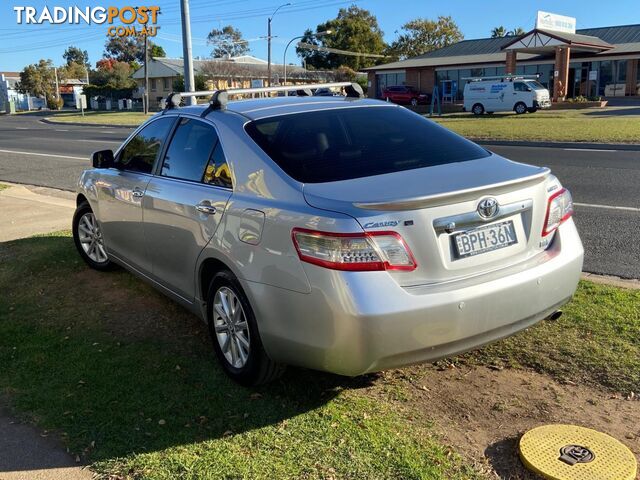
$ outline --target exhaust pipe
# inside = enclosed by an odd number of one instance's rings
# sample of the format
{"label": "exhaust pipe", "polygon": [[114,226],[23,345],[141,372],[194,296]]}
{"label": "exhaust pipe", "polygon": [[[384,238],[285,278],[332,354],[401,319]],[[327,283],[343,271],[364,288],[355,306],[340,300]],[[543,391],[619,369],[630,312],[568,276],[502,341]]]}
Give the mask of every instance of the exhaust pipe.
{"label": "exhaust pipe", "polygon": [[553,321],[557,320],[561,317],[563,313],[562,310],[557,310],[547,317],[546,320],[550,320]]}

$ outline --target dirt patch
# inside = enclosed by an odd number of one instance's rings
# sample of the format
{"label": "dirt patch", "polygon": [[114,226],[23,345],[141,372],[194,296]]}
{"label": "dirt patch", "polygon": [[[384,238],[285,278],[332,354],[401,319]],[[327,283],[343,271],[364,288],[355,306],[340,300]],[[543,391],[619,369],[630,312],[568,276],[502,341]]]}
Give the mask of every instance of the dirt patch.
{"label": "dirt patch", "polygon": [[512,369],[496,370],[485,367],[463,367],[439,369],[435,365],[411,368],[402,374],[395,372],[384,376],[400,375],[414,387],[405,408],[423,414],[425,418],[433,421],[445,440],[491,478],[510,479],[529,479],[538,478],[525,470],[518,457],[517,442],[525,431],[544,424],[555,423],[575,424],[607,433],[623,442],[640,458],[640,403],[639,398],[571,384],[561,384],[540,373]]}
{"label": "dirt patch", "polygon": [[160,339],[188,351],[192,349],[194,344],[208,345],[210,341],[206,326],[200,319],[137,278],[124,271],[102,272],[86,269],[75,274],[77,287],[73,294],[77,298],[92,298],[94,302],[102,305],[99,316],[87,320],[105,332],[125,341],[135,339]]}

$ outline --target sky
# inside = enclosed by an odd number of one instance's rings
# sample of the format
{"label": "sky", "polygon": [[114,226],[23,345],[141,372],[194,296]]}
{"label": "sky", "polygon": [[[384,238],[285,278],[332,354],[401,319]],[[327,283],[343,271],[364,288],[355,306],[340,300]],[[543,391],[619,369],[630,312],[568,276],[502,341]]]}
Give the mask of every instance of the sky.
{"label": "sky", "polygon": [[[212,47],[206,44],[207,33],[212,29],[230,24],[241,30],[245,39],[250,40],[251,54],[266,60],[267,50],[266,34],[268,18],[279,5],[291,1],[291,6],[281,8],[272,20],[272,62],[282,64],[285,45],[290,39],[303,33],[306,28],[315,29],[316,25],[336,16],[339,9],[355,4],[372,12],[377,17],[387,42],[393,42],[403,23],[418,17],[434,19],[441,15],[451,15],[467,39],[488,37],[492,28],[501,24],[508,29],[521,27],[527,30],[533,28],[537,10],[541,10],[576,17],[578,28],[631,24],[640,24],[640,10],[637,0],[610,0],[604,4],[599,0],[546,0],[526,2],[515,0],[451,0],[447,1],[419,0],[347,0],[190,0],[191,12],[193,56],[209,57]],[[103,56],[107,25],[17,25],[13,6],[34,6],[40,11],[45,4],[51,9],[55,6],[114,6],[137,5],[129,0],[94,1],[44,0],[31,0],[28,4],[14,0],[2,0],[0,8],[0,71],[18,71],[42,58],[51,59],[57,66],[64,63],[62,55],[67,46],[74,45],[88,51],[92,65]],[[150,0],[144,4],[161,6],[158,35],[153,41],[163,46],[169,57],[182,57],[179,0]],[[300,61],[295,57],[295,49],[290,48],[287,53],[287,63]]]}

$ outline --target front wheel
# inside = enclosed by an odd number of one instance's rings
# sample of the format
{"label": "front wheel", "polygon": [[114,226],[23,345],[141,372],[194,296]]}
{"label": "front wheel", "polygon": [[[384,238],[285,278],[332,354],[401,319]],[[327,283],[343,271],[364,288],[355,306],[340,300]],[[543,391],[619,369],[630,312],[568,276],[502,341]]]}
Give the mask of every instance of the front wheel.
{"label": "front wheel", "polygon": [[216,355],[227,375],[238,383],[247,386],[253,386],[270,382],[281,375],[284,371],[284,366],[274,362],[267,356],[261,342],[254,313],[244,292],[236,277],[229,271],[222,271],[215,275],[210,285],[208,293],[208,324]]}
{"label": "front wheel", "polygon": [[72,226],[74,242],[80,255],[87,264],[92,268],[103,271],[112,269],[114,265],[108,257],[105,246],[101,228],[88,202],[84,201],[78,205],[73,218]]}
{"label": "front wheel", "polygon": [[472,108],[472,113],[475,115],[481,115],[483,114],[485,110],[482,104],[478,103],[476,104],[474,104]]}
{"label": "front wheel", "polygon": [[527,108],[525,104],[521,102],[518,102],[514,107],[514,109],[515,113],[519,115],[527,112]]}

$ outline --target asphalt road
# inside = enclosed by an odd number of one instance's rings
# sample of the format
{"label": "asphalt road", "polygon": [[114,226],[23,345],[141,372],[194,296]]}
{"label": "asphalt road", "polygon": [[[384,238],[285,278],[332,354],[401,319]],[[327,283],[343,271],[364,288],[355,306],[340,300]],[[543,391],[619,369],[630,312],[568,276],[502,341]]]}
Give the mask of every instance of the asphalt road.
{"label": "asphalt road", "polygon": [[[588,272],[619,276],[625,278],[640,278],[640,151],[629,151],[486,145],[488,149],[513,160],[550,167],[552,171],[572,193],[576,204],[575,218],[586,250],[584,270]],[[93,151],[108,148],[115,149],[130,133],[131,129],[103,127],[52,125],[39,122],[39,117],[28,115],[0,116],[0,180],[72,190],[80,172],[89,165],[89,156]]]}

